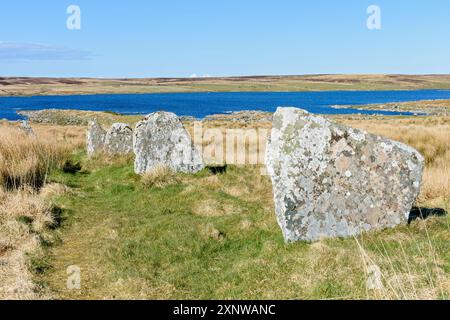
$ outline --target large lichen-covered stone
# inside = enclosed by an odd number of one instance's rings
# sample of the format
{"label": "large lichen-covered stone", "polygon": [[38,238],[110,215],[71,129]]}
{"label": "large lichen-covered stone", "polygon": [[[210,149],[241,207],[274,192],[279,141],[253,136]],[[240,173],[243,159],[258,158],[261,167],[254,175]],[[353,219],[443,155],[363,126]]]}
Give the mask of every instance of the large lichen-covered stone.
{"label": "large lichen-covered stone", "polygon": [[373,229],[392,227],[407,221],[412,205],[419,192],[423,168],[423,157],[414,149],[406,145],[345,126],[333,123],[324,118],[296,108],[279,108],[274,115],[272,132],[266,151],[266,165],[273,184],[276,217],[287,242],[302,240],[314,241],[324,237],[348,237]]}
{"label": "large lichen-covered stone", "polygon": [[97,153],[104,151],[104,146],[106,134],[106,132],[99,124],[96,120],[94,120],[89,122],[88,126],[87,137],[87,152],[88,156],[92,156]]}
{"label": "large lichen-covered stone", "polygon": [[201,155],[195,147],[189,134],[174,113],[164,112],[160,111],[149,115],[143,120],[137,123],[134,133],[135,171],[138,175],[147,172],[157,165],[164,165],[177,172],[194,173],[200,171],[204,167]]}
{"label": "large lichen-covered stone", "polygon": [[105,152],[110,155],[116,155],[129,154],[133,152],[133,131],[131,127],[127,124],[123,123],[114,123],[111,127],[106,134],[104,144]]}

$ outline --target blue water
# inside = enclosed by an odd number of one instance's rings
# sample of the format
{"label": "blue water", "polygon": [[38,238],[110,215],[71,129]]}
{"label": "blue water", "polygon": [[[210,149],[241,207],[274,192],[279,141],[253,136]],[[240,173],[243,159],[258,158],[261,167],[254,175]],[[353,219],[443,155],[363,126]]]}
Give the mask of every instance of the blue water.
{"label": "blue water", "polygon": [[136,94],[110,94],[88,95],[13,97],[0,97],[0,119],[5,118],[11,120],[16,120],[21,118],[16,112],[20,110],[35,110],[52,108],[61,109],[71,109],[104,111],[108,110],[125,114],[140,114],[144,115],[159,110],[171,111],[179,115],[192,116],[199,118],[212,114],[243,110],[254,110],[273,111],[279,106],[293,106],[303,108],[313,113],[326,114],[346,113],[383,114],[392,115],[409,113],[384,112],[376,111],[364,111],[353,109],[335,109],[330,107],[334,105],[357,105],[377,103],[400,102],[434,99],[450,99],[450,90],[421,90],[417,91],[338,91],[316,92],[248,92],[202,93]]}

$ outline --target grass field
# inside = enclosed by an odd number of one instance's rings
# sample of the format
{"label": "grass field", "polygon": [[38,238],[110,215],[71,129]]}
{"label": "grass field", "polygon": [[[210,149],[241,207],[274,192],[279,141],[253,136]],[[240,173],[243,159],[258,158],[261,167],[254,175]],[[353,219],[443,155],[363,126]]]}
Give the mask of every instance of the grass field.
{"label": "grass field", "polygon": [[17,78],[0,77],[0,96],[47,95],[119,93],[154,93],[177,92],[221,92],[260,91],[285,91],[364,90],[408,90],[431,89],[450,89],[450,75],[360,75],[327,74],[323,75],[283,76],[256,76],[209,78],[153,78],[131,79],[104,79],[82,78]]}
{"label": "grass field", "polygon": [[[33,125],[37,138],[27,138],[11,124],[3,123],[0,127],[1,134],[22,138],[24,147],[41,143],[51,146],[56,162],[46,170],[44,186],[39,190],[27,187],[12,190],[2,186],[0,196],[0,262],[5,266],[0,273],[0,298],[127,299],[351,299],[450,299],[450,217],[433,217],[389,230],[367,233],[352,239],[326,239],[313,243],[285,244],[275,219],[270,181],[257,166],[228,166],[227,171],[216,175],[206,169],[196,175],[174,174],[163,169],[141,178],[134,173],[131,157],[108,158],[101,155],[89,160],[84,152],[85,126]],[[421,194],[415,205],[450,210],[450,172],[449,117],[380,117],[336,116],[337,121],[410,144],[419,150],[426,158],[426,166]],[[81,290],[67,290],[68,267],[76,265],[81,269]],[[373,276],[373,271],[379,272],[383,286],[376,290],[367,290],[366,281]],[[207,126],[224,129],[227,121],[211,121]],[[269,123],[257,123],[252,126],[268,128]],[[28,163],[23,155],[20,159],[10,159],[20,163]],[[0,145],[4,148],[10,146],[3,139]],[[39,148],[33,153],[17,153],[33,157]],[[22,165],[31,170],[42,168]]]}
{"label": "grass field", "polygon": [[[154,177],[143,179],[134,174],[132,160],[128,157],[113,159],[101,157],[87,159],[83,151],[77,151],[72,156],[72,163],[81,162],[82,170],[76,173],[65,173],[61,170],[54,170],[47,181],[52,186],[68,186],[63,192],[47,192],[54,206],[61,209],[62,226],[52,232],[54,239],[41,255],[31,261],[35,282],[42,286],[52,297],[68,299],[118,298],[145,299],[213,298],[286,299],[331,299],[354,298],[423,299],[450,298],[449,272],[450,268],[450,217],[436,217],[388,230],[368,233],[353,239],[326,239],[313,243],[285,244],[273,213],[272,193],[269,178],[260,175],[260,168],[256,166],[229,166],[225,173],[215,175],[206,170],[194,175],[159,173],[156,181]],[[449,118],[421,117],[355,120],[337,119],[342,122],[407,142],[419,149],[428,158],[422,193],[416,205],[450,209],[448,177],[449,149],[445,135],[450,126]],[[67,266],[76,265],[81,269],[81,290],[67,290]],[[366,281],[374,265],[380,268],[383,290],[367,290]],[[432,143],[435,148],[425,149]]]}

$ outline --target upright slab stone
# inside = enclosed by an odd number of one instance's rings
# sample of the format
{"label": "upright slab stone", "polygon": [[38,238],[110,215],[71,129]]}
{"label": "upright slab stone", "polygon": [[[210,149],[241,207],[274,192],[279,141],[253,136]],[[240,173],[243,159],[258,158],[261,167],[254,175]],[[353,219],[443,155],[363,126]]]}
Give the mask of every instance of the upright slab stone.
{"label": "upright slab stone", "polygon": [[373,229],[392,227],[407,221],[413,203],[419,192],[423,168],[424,159],[416,150],[406,145],[345,126],[333,123],[324,118],[296,108],[279,108],[274,115],[271,136],[266,149],[266,164],[273,186],[276,215],[286,241],[290,242],[301,240],[313,241],[325,237],[348,237]]}
{"label": "upright slab stone", "polygon": [[114,123],[108,131],[105,136],[104,144],[105,152],[111,155],[116,155],[129,154],[133,152],[133,131],[131,127],[127,124],[123,123]]}
{"label": "upright slab stone", "polygon": [[150,170],[155,166],[159,164],[164,165],[177,172],[194,173],[200,171],[204,167],[201,155],[195,147],[189,134],[174,113],[164,112],[157,112],[149,115],[137,124],[134,133],[135,171],[138,174],[142,174]]}
{"label": "upright slab stone", "polygon": [[19,127],[26,135],[35,137],[35,134],[32,128],[27,120],[22,120]]}
{"label": "upright slab stone", "polygon": [[100,126],[96,120],[94,120],[89,122],[88,126],[87,137],[87,153],[90,157],[97,153],[104,151],[104,146],[106,133],[104,129]]}

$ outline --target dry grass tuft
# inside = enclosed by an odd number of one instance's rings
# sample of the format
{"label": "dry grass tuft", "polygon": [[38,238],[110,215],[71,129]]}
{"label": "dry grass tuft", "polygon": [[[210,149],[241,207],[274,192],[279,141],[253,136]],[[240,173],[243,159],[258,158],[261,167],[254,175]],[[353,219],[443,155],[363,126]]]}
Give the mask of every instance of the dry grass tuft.
{"label": "dry grass tuft", "polygon": [[44,185],[49,169],[62,166],[64,162],[68,157],[70,153],[70,147],[66,144],[60,143],[50,136],[42,137],[44,138],[29,136],[16,128],[8,126],[2,126],[0,129],[0,185],[7,189],[17,189],[22,186],[27,185],[37,189]]}
{"label": "dry grass tuft", "polygon": [[[361,240],[355,238],[359,250],[367,280],[373,284],[366,288],[366,295],[368,299],[397,300],[433,300],[446,298],[450,293],[450,288],[448,285],[448,274],[441,268],[445,262],[441,261],[442,254],[439,247],[435,245],[432,239],[428,236],[428,243],[422,244],[413,241],[409,244],[399,239],[397,244],[399,252],[395,253],[388,249],[388,242],[382,241],[377,241],[377,251],[368,251]],[[407,253],[408,245],[413,245],[417,252],[413,255]],[[426,228],[425,232],[428,234],[427,222],[419,221],[421,228]]]}
{"label": "dry grass tuft", "polygon": [[142,176],[141,181],[144,186],[150,188],[154,187],[159,188],[163,188],[167,186],[179,183],[181,181],[177,176],[171,169],[166,166],[162,165],[157,165],[151,170],[147,172]]}
{"label": "dry grass tuft", "polygon": [[71,191],[72,190],[68,187],[62,184],[56,183],[51,183],[44,186],[40,189],[40,196],[44,198],[49,199],[56,196],[60,196],[67,193]]}
{"label": "dry grass tuft", "polygon": [[17,124],[2,122],[0,126],[0,269],[0,299],[37,299],[50,297],[33,281],[32,262],[31,257],[38,257],[42,255],[41,243],[43,239],[51,241],[48,230],[58,222],[53,205],[45,199],[66,192],[67,188],[61,185],[55,184],[44,186],[49,170],[56,168],[62,168],[72,151],[83,146],[84,132],[79,129],[75,130],[69,127],[33,125],[34,135],[28,135],[17,128]]}
{"label": "dry grass tuft", "polygon": [[33,281],[33,276],[30,270],[30,264],[29,255],[36,255],[40,253],[40,239],[47,228],[55,224],[55,218],[53,215],[53,206],[41,198],[31,188],[25,188],[12,192],[6,192],[0,188],[0,265],[3,265],[0,269],[0,299],[30,299],[47,298]]}
{"label": "dry grass tuft", "polygon": [[228,199],[228,200],[221,199],[220,201],[214,198],[202,198],[195,201],[191,208],[192,213],[199,216],[208,217],[216,217],[225,216],[238,215],[243,214],[244,210],[241,206],[238,205],[234,202]]}
{"label": "dry grass tuft", "polygon": [[226,239],[226,235],[222,232],[217,229],[212,223],[208,223],[204,225],[201,225],[199,231],[203,238],[207,239],[212,239],[216,241],[222,242]]}
{"label": "dry grass tuft", "polygon": [[192,209],[193,213],[200,216],[208,217],[221,216],[225,214],[222,208],[220,202],[214,199],[203,199],[203,200],[196,201],[192,207]]}

